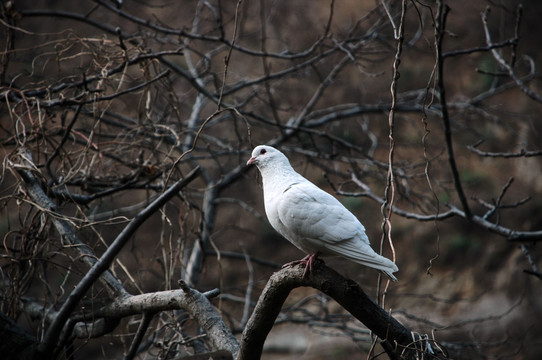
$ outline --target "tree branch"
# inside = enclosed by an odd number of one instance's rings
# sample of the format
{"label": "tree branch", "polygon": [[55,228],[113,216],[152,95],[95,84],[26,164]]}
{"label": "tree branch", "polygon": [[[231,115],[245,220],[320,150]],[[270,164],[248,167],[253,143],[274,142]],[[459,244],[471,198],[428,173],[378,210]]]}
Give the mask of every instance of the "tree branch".
{"label": "tree branch", "polygon": [[479,150],[477,147],[484,141],[480,141],[473,145],[466,146],[470,151],[480,156],[487,157],[495,157],[510,158],[523,157],[542,156],[542,150],[538,150],[530,151],[523,149],[518,150],[520,151],[514,152],[490,152]]}
{"label": "tree branch", "polygon": [[70,294],[63,305],[60,309],[57,316],[46,333],[42,342],[39,347],[38,351],[46,358],[50,357],[61,330],[65,323],[77,304],[92,285],[110,265],[124,245],[144,221],[154,213],[189,183],[196,178],[199,172],[198,166],[190,172],[186,177],[178,181],[147,207],[135,216],[132,220],[117,237],[102,256],[89,271]]}
{"label": "tree branch", "polygon": [[[50,218],[54,225],[62,240],[73,246],[71,247],[80,253],[80,259],[90,267],[93,267],[97,262],[95,254],[90,247],[78,238],[73,226],[66,220],[42,188],[38,179],[34,174],[38,171],[33,161],[32,156],[28,150],[22,148],[19,152],[19,163],[12,163],[11,166],[21,177],[24,183],[25,188],[29,196],[39,209],[51,215]],[[122,297],[128,295],[128,293],[120,282],[111,272],[107,270],[101,275],[100,280],[107,290],[111,297]]]}
{"label": "tree branch", "polygon": [[446,98],[444,79],[444,58],[442,55],[442,45],[445,32],[445,27],[446,19],[449,7],[444,4],[444,0],[437,1],[438,5],[435,28],[435,43],[437,62],[437,83],[442,114],[442,118],[444,125],[444,133],[448,156],[448,160],[457,194],[461,203],[466,219],[470,221],[472,214],[465,195],[463,189],[454,155],[452,135],[451,127]]}
{"label": "tree branch", "polygon": [[319,290],[332,298],[359,320],[380,338],[383,342],[383,347],[394,357],[404,356],[405,359],[414,358],[416,353],[420,352],[419,343],[416,350],[415,342],[421,341],[419,335],[414,334],[414,342],[412,332],[397,321],[387,312],[370,299],[354,281],[345,278],[319,261],[309,275],[303,278],[303,267],[290,267],[282,269],[272,275],[263,291],[242,335],[238,360],[254,359],[260,357],[266,337],[274,325],[284,303],[290,292],[297,287],[308,286]]}
{"label": "tree branch", "polygon": [[[115,328],[107,324],[117,324],[120,318],[136,315],[143,314],[144,318],[126,358],[134,356],[145,330],[154,314],[163,311],[183,309],[198,322],[209,338],[215,350],[226,350],[236,357],[239,347],[237,341],[210,302],[208,298],[217,295],[217,291],[202,293],[189,287],[181,281],[179,290],[160,291],[138,295],[131,295],[116,300],[102,307],[81,315],[77,315],[70,319],[74,326],[74,333],[76,337],[86,339],[100,336],[111,331]],[[23,305],[29,315],[46,322],[51,322],[58,317],[59,312],[55,312],[33,301],[25,300]],[[91,320],[93,323],[84,323]]]}
{"label": "tree branch", "polygon": [[[512,66],[506,62],[502,56],[498,52],[495,48],[491,48],[491,52],[496,61],[507,71],[509,75],[514,81],[521,90],[529,97],[537,102],[542,103],[542,96],[538,94],[532,90],[516,75],[514,70]],[[488,6],[486,10],[481,14],[486,40],[488,46],[492,46],[493,44],[489,30],[487,21],[490,10]],[[518,23],[521,16],[521,7],[518,7]]]}
{"label": "tree branch", "polygon": [[[542,241],[542,230],[532,231],[517,231],[489,221],[483,217],[476,215],[472,215],[471,218],[472,222],[490,231],[498,234],[507,238],[507,240],[515,242],[518,241]],[[459,216],[466,218],[464,211],[450,204],[448,204],[452,212]]]}

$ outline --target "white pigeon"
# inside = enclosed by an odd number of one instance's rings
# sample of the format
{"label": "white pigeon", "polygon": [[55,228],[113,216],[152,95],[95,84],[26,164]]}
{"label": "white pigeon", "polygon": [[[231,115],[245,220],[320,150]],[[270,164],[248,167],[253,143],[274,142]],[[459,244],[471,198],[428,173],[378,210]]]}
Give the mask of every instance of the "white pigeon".
{"label": "white pigeon", "polygon": [[348,210],[333,196],[319,188],[294,170],[286,156],[278,150],[270,146],[258,145],[253,151],[247,165],[255,164],[262,175],[265,210],[269,221],[274,229],[302,251],[308,254],[305,258],[283,265],[287,266],[302,264],[306,267],[303,276],[312,269],[312,265],[319,255],[327,256],[338,255],[352,261],[381,271],[394,281],[398,280],[392,273],[399,270],[394,262],[378,254],[372,249],[364,227],[354,215]]}

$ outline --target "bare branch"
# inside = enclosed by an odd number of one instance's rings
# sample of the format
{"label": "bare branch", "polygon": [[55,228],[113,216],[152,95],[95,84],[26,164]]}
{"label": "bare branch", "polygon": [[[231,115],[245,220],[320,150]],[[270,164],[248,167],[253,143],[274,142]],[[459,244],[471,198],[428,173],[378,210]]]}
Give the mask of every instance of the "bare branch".
{"label": "bare branch", "polygon": [[[484,218],[477,215],[473,215],[471,219],[473,223],[474,223],[490,231],[500,235],[506,238],[507,240],[515,242],[520,241],[520,242],[528,240],[529,241],[542,241],[542,230],[534,231],[517,231],[489,221]],[[464,212],[451,204],[446,204],[450,208],[453,213],[462,217],[466,219],[466,216]]]}
{"label": "bare branch", "polygon": [[144,312],[135,336],[134,337],[131,343],[127,353],[124,360],[130,360],[134,358],[137,354],[138,349],[142,341],[144,336],[147,331],[154,314],[150,312]]}
{"label": "bare branch", "polygon": [[464,192],[455,158],[453,146],[452,132],[448,110],[444,81],[444,61],[442,48],[445,32],[446,19],[450,8],[444,4],[444,0],[439,0],[437,3],[437,9],[435,29],[435,44],[437,63],[437,83],[444,127],[444,132],[449,164],[457,194],[461,203],[466,219],[470,221],[472,214],[467,199]]}
{"label": "bare branch", "polygon": [[525,270],[523,271],[527,273],[535,276],[541,280],[542,280],[542,273],[539,268],[532,256],[529,250],[525,244],[520,244],[520,247],[524,255],[527,259],[530,266],[531,266],[531,270]]}
{"label": "bare branch", "polygon": [[[62,215],[55,205],[45,193],[34,173],[37,169],[33,162],[31,154],[25,149],[20,149],[19,159],[20,163],[11,165],[20,175],[24,182],[24,185],[31,199],[40,209],[48,214],[53,222],[62,240],[73,246],[80,254],[80,259],[90,267],[95,266],[97,262],[95,253],[83,242],[77,237],[73,227]],[[99,279],[112,297],[122,297],[128,294],[119,280],[112,275],[107,269]]]}
{"label": "bare branch", "polygon": [[[525,84],[516,74],[512,66],[506,62],[502,56],[498,52],[494,47],[491,52],[496,61],[506,70],[508,74],[514,81],[521,90],[528,96],[532,99],[542,104],[542,97],[538,94],[525,85]],[[481,14],[487,44],[490,46],[492,45],[492,41],[490,33],[488,26],[488,18],[490,9],[488,6],[485,11]],[[518,14],[518,22],[521,17],[520,15],[521,11],[521,7],[519,7]]]}
{"label": "bare branch", "polygon": [[475,144],[467,146],[469,150],[478,155],[485,157],[495,157],[510,158],[523,157],[542,156],[542,150],[538,150],[530,151],[523,149],[521,149],[517,152],[492,152],[482,151],[478,149],[478,146],[484,141],[480,141]]}
{"label": "bare branch", "polygon": [[57,316],[48,329],[43,341],[40,345],[38,351],[47,358],[50,356],[55,346],[56,341],[63,326],[77,304],[92,285],[110,265],[124,245],[125,245],[140,225],[151,215],[155,212],[180,191],[185,186],[197,177],[200,168],[195,168],[184,178],[177,182],[161,195],[142,211],[138,213],[116,238],[99,260],[95,263],[89,271],[70,294],[66,301],[60,309]]}
{"label": "bare branch", "polygon": [[[411,331],[404,327],[387,312],[370,299],[356,283],[343,277],[319,261],[309,276],[303,277],[303,269],[299,267],[293,267],[285,268],[273,274],[269,280],[263,292],[243,333],[240,346],[239,360],[259,358],[262,350],[263,344],[279,313],[285,300],[293,289],[302,286],[309,286],[319,290],[334,299],[378,336],[383,341],[383,345],[390,356],[395,357],[404,356],[405,359],[414,359],[419,350],[414,346]],[[414,343],[418,342],[418,335],[414,335]]]}
{"label": "bare branch", "polygon": [[[141,314],[144,315],[137,334],[128,353],[127,357],[133,356],[150,321],[155,313],[171,310],[184,309],[200,324],[213,344],[216,350],[225,350],[234,355],[238,352],[238,343],[207,298],[217,295],[215,291],[202,294],[181,282],[181,290],[162,291],[138,295],[131,295],[116,299],[110,303],[89,313],[74,316],[71,322],[77,324],[74,329],[75,335],[80,338],[98,337],[105,333],[110,333],[116,326],[120,318]],[[59,312],[49,310],[29,300],[24,300],[24,306],[32,316],[41,317],[48,322],[54,322]]]}

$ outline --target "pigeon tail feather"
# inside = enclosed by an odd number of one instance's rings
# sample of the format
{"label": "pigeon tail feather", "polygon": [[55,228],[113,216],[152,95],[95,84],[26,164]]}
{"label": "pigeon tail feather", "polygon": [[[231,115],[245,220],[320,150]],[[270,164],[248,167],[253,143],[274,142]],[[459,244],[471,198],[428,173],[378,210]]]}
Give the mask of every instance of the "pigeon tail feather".
{"label": "pigeon tail feather", "polygon": [[389,259],[376,253],[370,246],[362,241],[350,241],[339,244],[335,244],[335,246],[326,246],[326,249],[331,253],[335,254],[362,265],[376,269],[387,275],[392,281],[397,281],[397,278],[392,274],[399,270],[396,264]]}
{"label": "pigeon tail feather", "polygon": [[365,266],[378,270],[383,273],[396,283],[398,280],[393,274],[393,272],[397,272],[399,270],[396,264],[390,260],[386,258],[375,253],[373,257],[369,258],[365,257],[362,259],[355,257],[350,256],[343,254],[344,257],[352,261]]}

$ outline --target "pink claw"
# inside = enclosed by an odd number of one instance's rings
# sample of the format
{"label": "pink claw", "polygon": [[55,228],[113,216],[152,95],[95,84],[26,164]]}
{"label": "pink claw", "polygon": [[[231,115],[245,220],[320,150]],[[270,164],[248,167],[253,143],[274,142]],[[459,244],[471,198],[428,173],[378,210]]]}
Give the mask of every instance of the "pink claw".
{"label": "pink claw", "polygon": [[307,273],[312,271],[312,269],[313,265],[318,258],[319,254],[317,251],[316,253],[305,256],[303,259],[297,260],[285,264],[281,267],[284,268],[290,266],[294,266],[300,264],[305,267],[305,269],[303,273],[303,277],[304,279]]}

